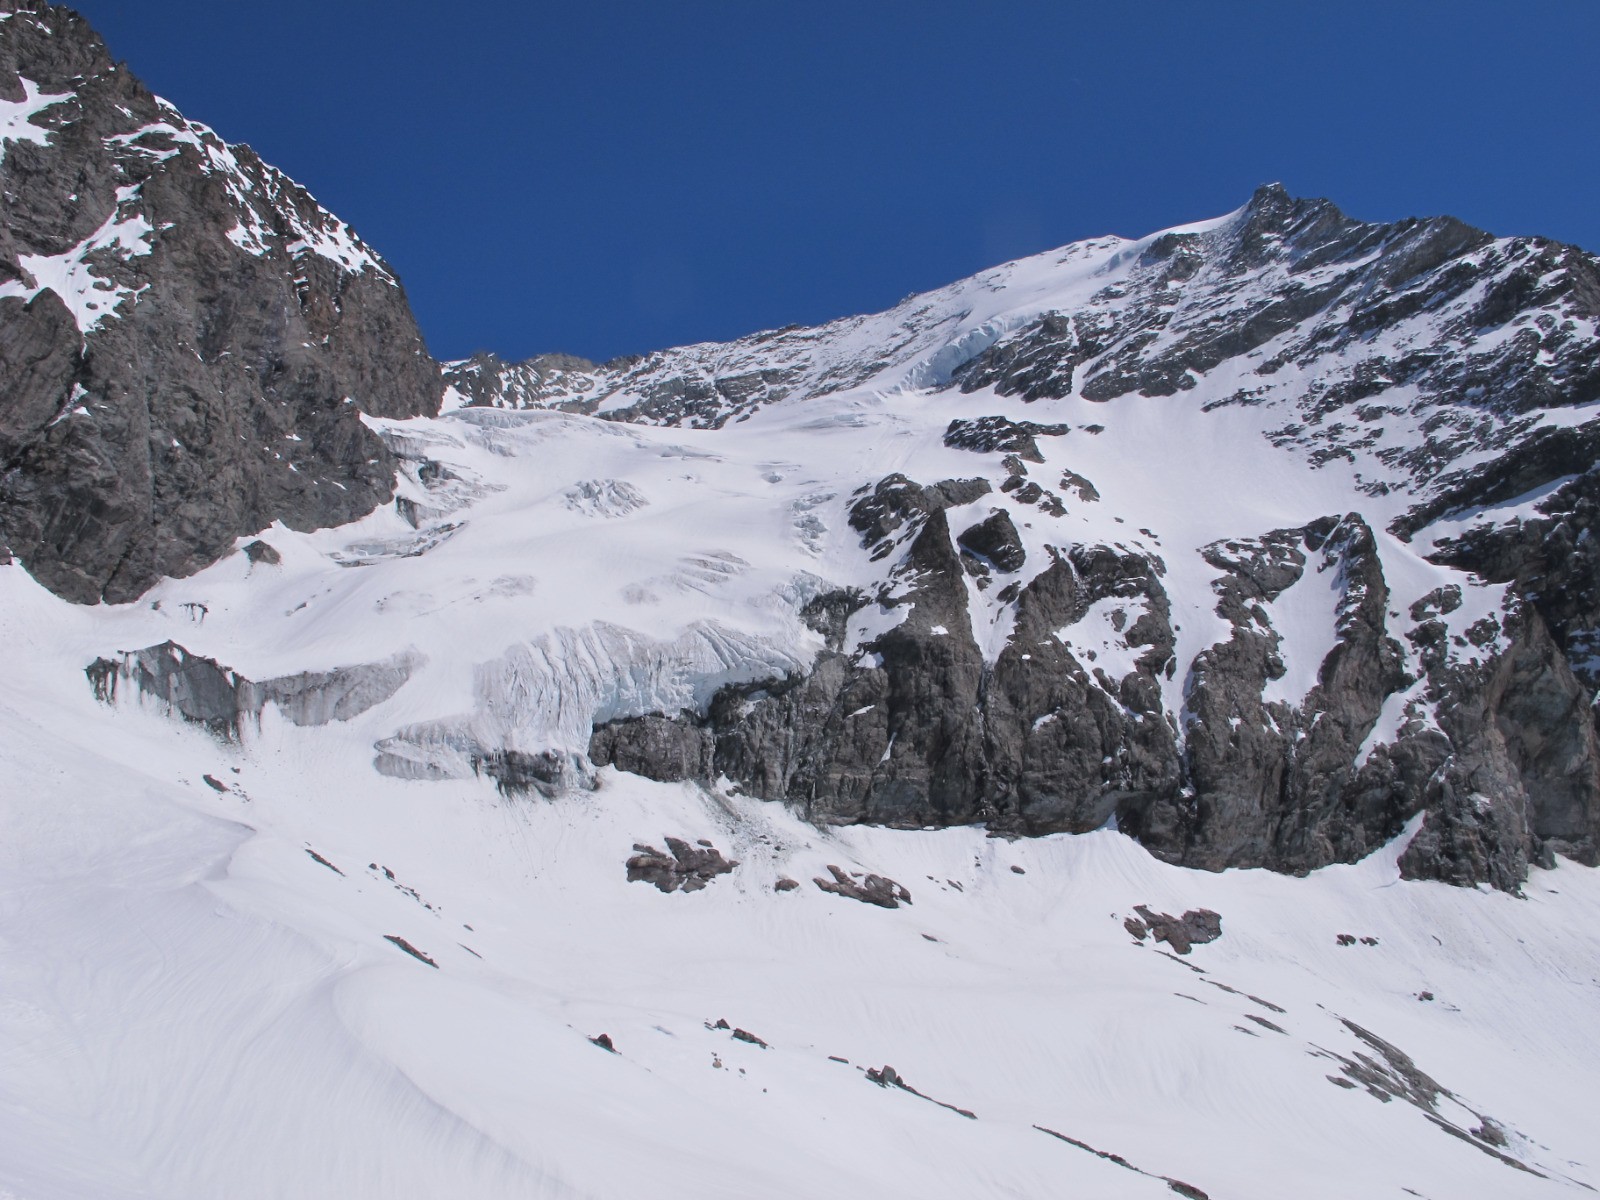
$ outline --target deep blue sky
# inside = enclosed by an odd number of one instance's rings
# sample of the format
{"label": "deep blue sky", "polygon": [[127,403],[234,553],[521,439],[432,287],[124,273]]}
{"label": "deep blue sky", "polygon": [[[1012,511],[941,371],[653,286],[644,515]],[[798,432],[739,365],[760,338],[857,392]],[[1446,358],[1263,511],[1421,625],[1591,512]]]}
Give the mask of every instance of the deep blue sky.
{"label": "deep blue sky", "polygon": [[1330,196],[1351,214],[1371,220],[1448,212],[1499,233],[1540,233],[1600,249],[1600,4],[1590,0],[1342,0],[1326,3],[1151,0],[1036,3],[853,0],[661,2],[502,0],[79,0],[78,6],[149,86],[232,141],[247,141],[351,223],[398,268],[434,354],[452,358],[485,348],[513,358],[555,349],[597,358],[874,309],[1004,260],[1105,231],[1133,235],[1238,208],[1258,183],[1280,179],[1294,194]]}

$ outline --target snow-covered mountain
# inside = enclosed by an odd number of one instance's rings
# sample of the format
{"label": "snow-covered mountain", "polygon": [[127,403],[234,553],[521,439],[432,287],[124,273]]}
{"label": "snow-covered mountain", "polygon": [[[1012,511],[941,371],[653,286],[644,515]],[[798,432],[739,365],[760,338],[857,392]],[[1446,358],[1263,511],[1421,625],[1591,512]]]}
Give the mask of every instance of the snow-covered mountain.
{"label": "snow-covered mountain", "polygon": [[[1298,871],[1370,853],[1422,809],[1431,816],[1403,862],[1413,874],[1515,887],[1529,858],[1561,852],[1595,860],[1600,764],[1592,732],[1594,587],[1556,611],[1513,562],[1484,570],[1485,547],[1554,527],[1587,494],[1600,397],[1595,323],[1600,271],[1583,252],[1530,239],[1495,239],[1448,219],[1376,227],[1266,186],[1234,215],[1133,241],[1103,238],[1004,266],[878,314],[594,367],[550,357],[511,367],[480,358],[447,369],[448,402],[509,412],[574,411],[629,424],[716,432],[719,453],[747,438],[791,461],[769,488],[820,581],[795,603],[828,649],[800,671],[770,655],[716,697],[658,695],[584,713],[547,748],[579,750],[591,717],[599,756],[665,778],[729,779],[827,818],[911,825],[973,823],[1026,832],[1096,829],[1111,818],[1167,858],[1209,867],[1264,864]],[[523,729],[478,740],[472,754],[535,750]]]}
{"label": "snow-covered mountain", "polygon": [[1600,1076],[1600,798],[1594,442],[1600,431],[1600,269],[1587,253],[1536,239],[1497,239],[1447,219],[1373,226],[1268,186],[1228,216],[1134,240],[1105,237],[1002,266],[877,314],[597,365],[565,356],[433,364],[388,266],[294,183],[149,95],[67,9],[0,0],[0,458],[0,634],[10,649],[0,725],[0,1197],[813,1195],[857,1190],[892,1196],[1552,1197],[1600,1187],[1586,1097]]}

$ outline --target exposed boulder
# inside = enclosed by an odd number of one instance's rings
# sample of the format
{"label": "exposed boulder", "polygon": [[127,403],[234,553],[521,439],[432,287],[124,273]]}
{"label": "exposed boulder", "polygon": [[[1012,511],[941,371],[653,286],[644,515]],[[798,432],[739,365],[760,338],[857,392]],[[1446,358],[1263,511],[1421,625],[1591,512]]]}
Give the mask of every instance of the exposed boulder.
{"label": "exposed boulder", "polygon": [[912,899],[908,890],[890,878],[871,873],[849,873],[831,863],[828,867],[831,879],[815,878],[814,883],[820,890],[884,908],[897,909],[902,903],[911,905]]}
{"label": "exposed boulder", "polygon": [[966,554],[975,558],[979,569],[990,563],[1000,571],[1009,573],[1019,570],[1026,562],[1026,551],[1019,534],[1008,512],[1003,509],[998,509],[985,520],[964,530],[957,539],[959,545]]}
{"label": "exposed boulder", "polygon": [[635,843],[633,855],[626,862],[627,879],[631,882],[648,882],[667,894],[675,891],[694,892],[702,889],[717,876],[730,872],[740,864],[735,860],[728,860],[709,841],[693,846],[679,838],[667,837],[665,841],[668,848],[666,854],[649,844]]}
{"label": "exposed boulder", "polygon": [[1165,942],[1180,955],[1188,955],[1193,945],[1209,943],[1218,939],[1222,932],[1220,915],[1209,909],[1188,910],[1180,917],[1154,912],[1146,905],[1139,905],[1134,908],[1139,918],[1128,917],[1123,925],[1140,942],[1150,935],[1158,942]]}
{"label": "exposed boulder", "polygon": [[1016,422],[1000,416],[987,416],[974,419],[959,418],[951,421],[943,437],[944,444],[949,447],[980,452],[1000,452],[1014,454],[1027,461],[1039,463],[1044,461],[1036,440],[1040,436],[1063,436],[1070,432],[1070,426],[1063,424],[1040,424],[1032,421]]}

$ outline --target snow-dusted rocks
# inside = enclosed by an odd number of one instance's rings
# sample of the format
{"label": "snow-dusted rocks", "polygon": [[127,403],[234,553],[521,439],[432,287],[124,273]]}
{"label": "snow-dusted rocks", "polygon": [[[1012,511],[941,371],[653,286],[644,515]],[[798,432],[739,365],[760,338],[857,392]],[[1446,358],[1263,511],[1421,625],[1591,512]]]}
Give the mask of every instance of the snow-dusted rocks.
{"label": "snow-dusted rocks", "polygon": [[[773,406],[821,408],[829,388],[911,407],[915,396],[948,396],[942,445],[990,460],[984,475],[898,473],[853,484],[848,522],[879,569],[832,594],[854,622],[806,675],[738,685],[702,712],[669,710],[597,731],[591,753],[659,777],[726,776],[824,819],[914,824],[974,821],[1035,832],[1115,821],[1161,855],[1210,868],[1259,863],[1297,872],[1372,852],[1421,810],[1429,814],[1403,865],[1412,874],[1514,887],[1532,859],[1564,852],[1594,862],[1600,837],[1600,760],[1585,705],[1594,688],[1600,586],[1586,490],[1596,447],[1596,263],[1580,251],[1531,239],[1497,239],[1447,219],[1371,226],[1271,185],[1231,216],[1133,241],[1101,239],[1002,267],[874,316],[602,365],[514,368],[482,360],[461,367],[478,405],[567,408],[618,421],[723,429]],[[1474,601],[1450,612],[1415,607],[1438,588]],[[845,416],[819,412],[805,430],[846,428]]]}
{"label": "snow-dusted rocks", "polygon": [[132,600],[163,576],[192,574],[274,520],[307,529],[353,521],[394,494],[394,470],[386,451],[360,422],[360,413],[406,416],[438,410],[439,380],[393,274],[352,231],[245,146],[233,146],[146,91],[72,11],[33,0],[3,0],[0,11],[0,179],[6,199],[0,238],[0,461],[0,541],[46,586],[76,601]]}

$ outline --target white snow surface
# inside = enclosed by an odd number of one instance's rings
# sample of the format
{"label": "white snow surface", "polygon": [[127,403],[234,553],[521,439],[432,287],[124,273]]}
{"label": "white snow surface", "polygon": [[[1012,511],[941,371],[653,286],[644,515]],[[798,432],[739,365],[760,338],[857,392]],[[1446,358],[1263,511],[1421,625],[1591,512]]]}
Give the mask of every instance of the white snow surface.
{"label": "white snow surface", "polygon": [[[99,615],[64,611],[6,568],[5,632],[50,633],[49,651],[26,655],[0,703],[8,786],[0,796],[0,996],[0,1187],[28,1200],[64,1197],[811,1196],[844,1189],[896,1196],[1159,1197],[1168,1187],[1041,1133],[1040,1125],[1219,1197],[1566,1196],[1597,1180],[1588,1093],[1599,1069],[1600,874],[1573,866],[1535,874],[1524,899],[1396,879],[1396,847],[1298,880],[1249,870],[1210,875],[1163,866],[1116,832],[1009,842],[964,829],[934,832],[810,828],[779,806],[604,771],[598,790],[547,802],[505,802],[480,782],[414,783],[375,777],[361,751],[382,721],[301,730],[273,717],[240,749],[135,705],[104,710],[73,675]],[[1435,1127],[1415,1107],[1332,1085],[1340,1066],[1317,1052],[1371,1053],[1339,1018],[1371,1030],[1508,1133],[1510,1153],[1546,1177],[1513,1169]],[[632,844],[671,835],[712,840],[741,866],[696,895],[665,895],[622,874]],[[1221,911],[1225,935],[1183,963],[1122,932],[1133,905]],[[914,905],[888,912],[822,893],[809,882],[830,864],[889,875],[911,889]],[[871,1087],[862,1071],[889,1063],[926,1096],[974,1112],[972,1121],[907,1092]],[[766,1040],[766,1050],[706,1026],[721,1018]],[[439,964],[430,968],[384,939],[398,936]],[[1337,946],[1340,932],[1379,939],[1377,945]],[[1456,1103],[1440,1101],[1446,1120],[1473,1123]],[[797,892],[774,893],[780,875],[803,881]],[[617,1055],[586,1040],[606,1032]]]}
{"label": "white snow surface", "polygon": [[[946,288],[951,314],[908,339],[873,377],[707,430],[626,425],[568,412],[456,408],[433,420],[371,421],[405,460],[397,507],[318,533],[265,529],[280,566],[233,556],[122,607],[78,608],[48,595],[16,563],[0,567],[0,637],[10,649],[0,719],[0,1191],[27,1200],[384,1197],[1167,1197],[1170,1177],[1219,1200],[1285,1197],[1557,1197],[1600,1186],[1590,1103],[1600,1064],[1600,873],[1569,864],[1533,874],[1523,898],[1398,879],[1403,838],[1362,862],[1292,879],[1259,871],[1194,872],[1161,864],[1116,831],[1008,842],[973,829],[916,832],[809,826],[778,803],[600,770],[593,786],[548,799],[503,799],[469,761],[473,743],[581,756],[594,720],[703,706],[718,686],[806,670],[823,642],[797,615],[808,600],[835,586],[875,592],[896,559],[873,563],[845,519],[853,491],[897,470],[920,482],[1007,474],[1001,456],[946,448],[950,420],[985,415],[1068,424],[1029,474],[1046,487],[1068,470],[1093,482],[1098,502],[1062,486],[1060,518],[997,491],[950,515],[952,532],[1005,506],[1027,549],[1024,582],[1073,545],[1109,545],[1159,556],[1178,634],[1179,671],[1163,685],[1173,714],[1195,655],[1228,636],[1201,547],[1359,510],[1376,533],[1398,638],[1412,602],[1450,582],[1463,588],[1452,634],[1498,611],[1505,593],[1430,563],[1384,528],[1414,497],[1363,493],[1357,461],[1307,469],[1302,446],[1274,443],[1272,405],[1206,408],[1196,395],[1036,402],[947,389],[951,342],[971,346],[1136,259],[1141,244],[1107,238]],[[272,707],[232,745],[129,697],[97,703],[83,673],[96,657],[173,640],[254,680],[410,656],[417,673],[388,699],[346,721],[300,728]],[[1466,1131],[1487,1115],[1505,1129],[1507,1163],[1441,1128],[1416,1106],[1335,1085],[1339,1060],[1377,1054],[1342,1018],[1393,1044],[1453,1094],[1436,1115]],[[1270,612],[1288,669],[1280,699],[1302,698],[1335,635],[1328,577],[1311,567]],[[668,895],[624,877],[633,844],[706,837],[741,865],[697,893]],[[1103,602],[1056,635],[1113,685],[1136,657],[1121,638],[1141,602]],[[1224,936],[1181,961],[1122,927],[1135,905],[1222,913]],[[890,912],[818,890],[829,865],[895,878],[915,902]],[[972,587],[971,634],[992,660],[1010,636],[1010,608]],[[846,649],[858,652],[907,613],[871,603],[854,617]],[[870,1085],[863,1071],[888,1063],[928,1098]],[[430,779],[375,771],[380,749]],[[710,1027],[719,1017],[766,1040],[766,1049]],[[1126,1158],[1136,1172],[1041,1130]],[[1394,736],[1407,696],[1373,734]]]}
{"label": "white snow surface", "polygon": [[34,122],[33,118],[44,111],[74,97],[72,93],[43,93],[37,83],[25,77],[18,76],[24,94],[23,99],[16,101],[0,99],[0,163],[4,160],[7,143],[29,142],[41,145],[49,144],[50,131]]}
{"label": "white snow surface", "polygon": [[97,231],[79,244],[58,255],[18,255],[21,266],[33,279],[36,286],[28,287],[21,281],[8,281],[0,285],[0,297],[17,296],[30,300],[46,289],[54,292],[64,301],[80,332],[86,336],[115,315],[126,301],[136,301],[143,289],[116,283],[102,274],[104,264],[151,253],[150,237],[155,230],[137,209],[140,186],[118,188],[118,206]]}

